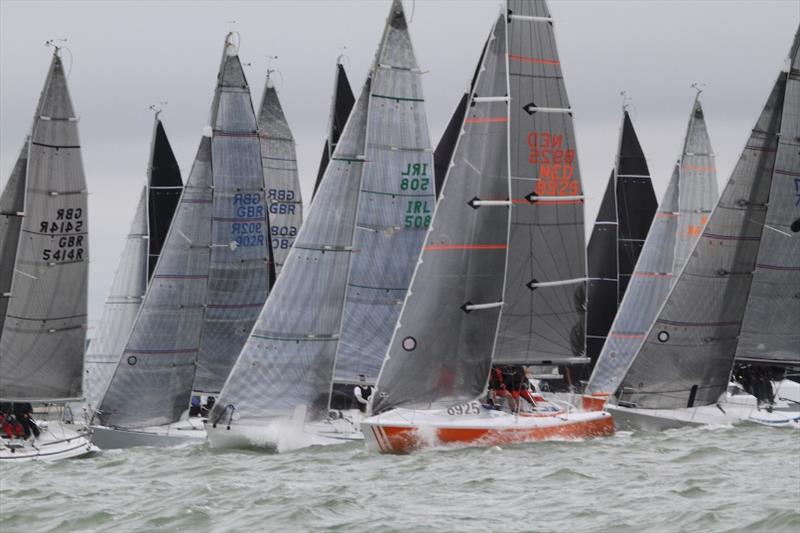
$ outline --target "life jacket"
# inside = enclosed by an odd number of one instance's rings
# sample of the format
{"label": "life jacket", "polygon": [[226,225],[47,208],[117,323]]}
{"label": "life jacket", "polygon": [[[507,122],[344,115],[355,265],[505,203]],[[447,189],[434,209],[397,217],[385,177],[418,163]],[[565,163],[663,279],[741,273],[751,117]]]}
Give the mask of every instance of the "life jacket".
{"label": "life jacket", "polygon": [[372,387],[367,385],[360,385],[361,395],[362,399],[366,401],[367,399],[368,401],[372,393]]}

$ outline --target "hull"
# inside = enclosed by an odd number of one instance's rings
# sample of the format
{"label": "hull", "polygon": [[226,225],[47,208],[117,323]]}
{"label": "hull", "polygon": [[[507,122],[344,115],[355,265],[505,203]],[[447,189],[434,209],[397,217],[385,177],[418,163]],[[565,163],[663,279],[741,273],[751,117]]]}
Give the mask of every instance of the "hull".
{"label": "hull", "polygon": [[41,432],[40,437],[34,440],[8,439],[4,437],[0,438],[0,462],[7,464],[16,461],[20,462],[34,460],[49,461],[78,458],[93,455],[101,450],[90,441],[90,433],[84,429],[78,429],[59,422],[49,422],[46,427],[40,426]]}
{"label": "hull", "polygon": [[614,424],[610,414],[603,412],[580,412],[548,414],[523,414],[517,415],[475,407],[469,410],[476,414],[452,415],[443,410],[433,411],[418,411],[403,409],[395,409],[379,415],[367,418],[362,423],[362,430],[369,448],[382,453],[408,453],[421,448],[446,445],[490,446],[557,439],[580,439],[607,436],[614,434]]}
{"label": "hull", "polygon": [[609,405],[605,408],[611,413],[618,429],[624,430],[660,431],[668,429],[705,425],[730,425],[742,423],[752,423],[774,427],[800,428],[800,411],[775,410],[771,411],[750,405],[741,405],[725,402],[719,404],[681,409],[643,409]]}
{"label": "hull", "polygon": [[289,417],[260,420],[237,420],[229,426],[221,423],[207,426],[209,444],[216,449],[252,449],[273,452],[285,452],[312,446],[323,446],[338,445],[356,441],[363,441],[364,437],[360,429],[360,422],[363,416],[359,411],[344,411],[324,421],[310,422],[297,422]]}
{"label": "hull", "polygon": [[93,443],[105,450],[139,447],[168,447],[197,444],[202,444],[206,438],[206,432],[204,428],[195,426],[188,422],[180,422],[169,426],[137,429],[112,428],[101,426],[92,426],[93,436]]}

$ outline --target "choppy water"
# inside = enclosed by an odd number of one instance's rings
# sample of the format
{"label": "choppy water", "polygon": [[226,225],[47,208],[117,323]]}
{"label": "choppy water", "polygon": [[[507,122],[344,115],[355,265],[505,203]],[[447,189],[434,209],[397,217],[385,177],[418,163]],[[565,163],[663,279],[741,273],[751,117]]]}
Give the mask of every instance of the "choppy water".
{"label": "choppy water", "polygon": [[204,446],[176,449],[136,449],[111,451],[94,458],[49,464],[39,463],[4,465],[0,474],[0,531],[228,531],[241,530],[448,531],[741,531],[800,532],[800,431],[744,426],[673,430],[659,434],[621,433],[611,438],[581,442],[546,442],[500,448],[431,450],[407,456],[383,456],[371,453],[358,444],[301,450],[283,454],[212,450]]}

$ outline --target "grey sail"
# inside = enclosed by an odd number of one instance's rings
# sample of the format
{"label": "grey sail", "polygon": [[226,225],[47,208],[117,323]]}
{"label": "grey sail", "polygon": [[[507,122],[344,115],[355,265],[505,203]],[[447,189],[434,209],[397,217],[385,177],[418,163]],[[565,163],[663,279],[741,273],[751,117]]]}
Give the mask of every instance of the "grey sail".
{"label": "grey sail", "polygon": [[150,283],[113,377],[100,405],[98,417],[100,423],[107,426],[135,428],[168,424],[178,420],[189,404],[204,318],[210,256],[212,203],[211,138],[203,136],[193,166],[185,186]]}
{"label": "grey sail", "polygon": [[508,80],[506,68],[506,18],[501,15],[495,24],[487,41],[459,136],[425,244],[373,395],[372,412],[378,413],[400,406],[426,408],[474,399],[484,390],[490,370],[492,353],[502,305],[509,222],[508,123]]}
{"label": "grey sail", "polygon": [[646,334],[644,342],[623,380],[619,400],[621,404],[650,408],[684,408],[716,402],[727,386],[731,371],[739,333],[763,233],[769,231],[765,226],[773,175],[786,76],[781,75],[775,85],[738,162],[703,232],[652,326]]}
{"label": "grey sail", "polygon": [[346,124],[354,104],[355,100],[345,69],[341,62],[337,61],[333,95],[331,105],[327,135],[322,154],[312,196],[315,197],[330,160],[335,150],[336,146]]}
{"label": "grey sail", "polygon": [[29,139],[26,139],[10,176],[0,196],[0,334],[2,333],[11,292],[11,288],[13,279],[25,205],[25,198],[27,163],[29,147]]}
{"label": "grey sail", "polygon": [[342,311],[355,227],[358,197],[365,158],[365,144],[369,79],[349,118],[308,215],[288,256],[283,274],[279,277],[226,383],[210,417],[212,421],[235,414],[245,419],[272,418],[290,413],[299,405],[306,406],[310,418],[319,418],[327,412],[336,348],[340,333]]}
{"label": "grey sail", "polygon": [[55,51],[35,115],[29,148],[25,185],[25,204],[10,297],[0,338],[0,400],[48,400],[55,401],[80,398],[82,389],[83,353],[85,347],[88,279],[87,194],[78,135],[77,118],[73,108],[61,59]]}
{"label": "grey sail", "polygon": [[143,187],[112,284],[104,306],[98,330],[86,353],[85,360],[84,393],[86,403],[92,410],[98,406],[113,375],[132,329],[147,287],[149,246],[146,208],[147,204],[147,188]]}
{"label": "grey sail", "polygon": [[587,271],[585,249],[583,192],[577,156],[572,114],[562,74],[550,13],[544,1],[509,0],[508,55],[511,103],[510,110],[510,154],[513,203],[505,298],[494,359],[497,363],[538,364],[585,361],[585,319]]}
{"label": "grey sail", "polygon": [[260,143],[255,116],[246,79],[235,47],[226,40],[211,115],[212,128],[213,212],[211,258],[203,333],[193,390],[206,393],[219,393],[266,300],[269,288],[269,222],[266,207]]}
{"label": "grey sail", "polygon": [[629,283],[587,386],[587,392],[614,394],[644,341],[648,331],[691,252],[691,247],[697,240],[716,201],[717,190],[714,160],[700,102],[695,99],[680,157],[652,223]]}
{"label": "grey sail", "polygon": [[302,202],[294,139],[283,110],[273,82],[268,75],[258,115],[258,127],[260,134],[262,164],[266,193],[266,202],[269,214],[269,236],[271,243],[275,275],[279,275],[291,247],[302,223]]}
{"label": "grey sail", "polygon": [[353,254],[351,260],[341,337],[337,351],[334,380],[341,383],[356,383],[362,374],[370,384],[375,382],[411,279],[435,206],[434,164],[422,90],[422,73],[417,64],[401,2],[394,0],[373,67],[369,99],[366,155],[369,163],[365,165],[359,201]]}

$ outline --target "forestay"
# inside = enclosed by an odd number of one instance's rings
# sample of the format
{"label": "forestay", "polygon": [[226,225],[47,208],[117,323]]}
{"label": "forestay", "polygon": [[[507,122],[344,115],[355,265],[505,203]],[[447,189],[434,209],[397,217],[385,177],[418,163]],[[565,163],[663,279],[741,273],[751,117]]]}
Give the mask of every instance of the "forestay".
{"label": "forestay", "polygon": [[147,188],[143,187],[112,284],[104,306],[100,324],[96,335],[88,347],[85,359],[84,392],[86,404],[92,409],[97,408],[114,373],[134,324],[140,306],[147,287],[148,277],[148,241],[146,212],[148,197]]}
{"label": "forestay", "polygon": [[185,186],[153,276],[114,375],[101,403],[98,415],[100,423],[107,426],[135,428],[168,424],[178,420],[189,404],[204,317],[210,255],[212,203],[211,138],[203,136],[193,166]]}
{"label": "forestay", "polygon": [[646,335],[691,250],[688,246],[697,240],[715,201],[717,191],[714,161],[700,102],[695,98],[681,154],[649,231],[631,278],[587,387],[587,392],[614,394],[644,341]]}
{"label": "forestay", "polygon": [[434,168],[421,82],[422,73],[418,67],[401,1],[395,0],[392,4],[383,35],[373,66],[369,100],[367,135],[367,161],[361,186],[354,244],[355,252],[351,259],[341,336],[337,352],[334,378],[336,382],[357,383],[363,374],[370,383],[375,382],[411,279],[435,206]]}
{"label": "forestay", "polygon": [[501,14],[487,41],[460,134],[420,259],[378,380],[371,411],[378,413],[400,406],[427,408],[475,399],[483,391],[490,371],[492,350],[502,307],[509,218],[508,129],[509,125],[508,80],[506,68],[506,19]]}
{"label": "forestay", "polygon": [[327,134],[313,191],[312,199],[315,197],[330,160],[335,150],[336,146],[346,124],[355,101],[351,87],[342,63],[337,61],[333,95],[331,103],[330,113]]}
{"label": "forestay", "polygon": [[56,49],[35,115],[29,148],[25,184],[25,203],[10,296],[0,339],[0,399],[18,401],[78,399],[81,395],[82,375],[86,328],[88,271],[87,194],[77,128],[78,118],[74,112],[61,59]]}
{"label": "forestay", "polygon": [[27,163],[30,139],[26,138],[17,160],[0,198],[0,259],[0,313],[0,334],[2,334],[11,291],[21,230],[25,207],[25,198]]}
{"label": "forestay", "polygon": [[563,78],[550,14],[545,1],[509,0],[508,5],[508,65],[510,84],[510,170],[512,189],[511,229],[508,247],[508,269],[505,298],[494,359],[497,364],[542,364],[574,361],[585,356],[586,265],[583,204],[584,200],[578,163],[572,113]]}
{"label": "forestay", "polygon": [[762,233],[759,251],[736,353],[736,360],[800,365],[800,52],[800,31],[797,32],[790,56],[791,64],[787,79],[776,158],[772,178],[772,186]]}
{"label": "forestay", "polygon": [[302,223],[302,202],[294,139],[283,110],[272,79],[268,76],[266,82],[258,115],[258,128],[260,133],[261,155],[270,225],[269,232],[275,276],[280,274],[288,254]]}
{"label": "forestay", "polygon": [[216,422],[224,416],[251,419],[289,415],[298,406],[306,406],[309,418],[320,418],[327,413],[337,342],[339,338],[347,275],[351,256],[358,198],[363,168],[368,163],[364,156],[369,88],[368,80],[342,134],[312,207],[288,256],[283,274],[279,277],[216,403],[210,419]]}
{"label": "forestay", "polygon": [[786,76],[782,75],[778,80],[714,211],[653,324],[646,335],[644,343],[623,380],[619,403],[646,408],[682,408],[714,403],[727,388],[739,333],[762,235],[769,198]]}
{"label": "forestay", "polygon": [[589,282],[588,286],[587,331],[587,354],[593,363],[597,361],[619,305],[625,293],[657,208],[657,204],[647,164],[628,112],[624,110],[619,145],[615,166],[610,177],[590,239],[587,251]]}
{"label": "forestay", "polygon": [[269,286],[269,221],[267,213],[259,136],[247,82],[235,47],[228,37],[222,59],[211,113],[213,185],[214,189],[211,258],[203,333],[193,390],[212,394],[220,391],[254,324],[267,297]]}

